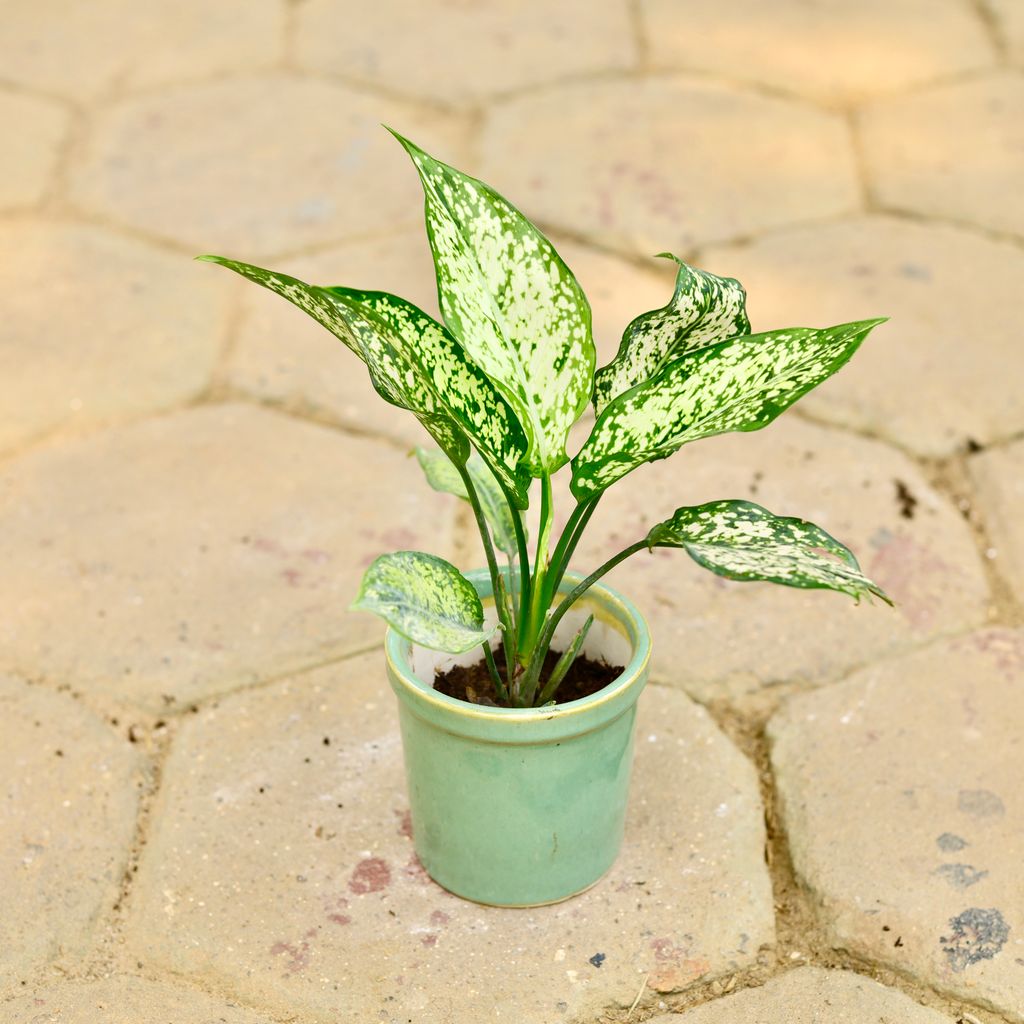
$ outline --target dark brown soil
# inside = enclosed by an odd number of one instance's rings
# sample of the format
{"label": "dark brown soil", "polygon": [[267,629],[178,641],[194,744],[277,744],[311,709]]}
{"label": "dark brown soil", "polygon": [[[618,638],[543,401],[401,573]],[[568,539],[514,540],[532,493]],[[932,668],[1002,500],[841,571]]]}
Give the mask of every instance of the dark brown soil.
{"label": "dark brown soil", "polygon": [[[471,666],[457,666],[435,676],[434,689],[446,695],[470,703],[482,705],[508,707],[512,706],[509,702],[499,700],[485,662],[481,660]],[[584,655],[579,655],[558,687],[554,699],[560,704],[588,696],[601,690],[619,676],[623,670],[621,666],[610,666],[602,660],[597,662]],[[562,652],[549,651],[545,659],[537,692],[541,693]],[[505,653],[503,647],[495,651],[495,662],[500,676],[505,679]]]}

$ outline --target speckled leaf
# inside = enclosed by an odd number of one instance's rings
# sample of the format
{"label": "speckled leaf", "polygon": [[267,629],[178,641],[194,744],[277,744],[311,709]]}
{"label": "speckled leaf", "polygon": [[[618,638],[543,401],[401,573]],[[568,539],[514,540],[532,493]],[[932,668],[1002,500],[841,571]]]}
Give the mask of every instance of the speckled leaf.
{"label": "speckled leaf", "polygon": [[508,489],[518,507],[527,507],[529,477],[523,461],[529,443],[516,415],[505,398],[444,327],[410,303],[388,294],[315,286],[283,274],[220,257],[206,256],[199,258],[219,264],[287,299],[327,328],[365,362],[375,389],[386,401],[413,412],[451,459],[464,463],[471,451],[467,438],[480,449],[494,473]]}
{"label": "speckled leaf", "polygon": [[595,360],[590,307],[578,283],[549,242],[517,209],[485,184],[433,158],[408,141],[396,136],[412,158],[424,189],[427,228],[436,268],[440,307],[447,326],[475,360],[513,399],[531,441],[529,464],[534,475],[553,472],[567,461],[565,446],[567,432],[585,408],[592,394]]}
{"label": "speckled leaf", "polygon": [[581,501],[592,497],[641,464],[669,456],[685,443],[729,431],[753,431],[764,427],[807,392],[836,372],[850,359],[870,330],[884,319],[875,319],[823,329],[795,328],[733,338],[696,351],[666,365],[656,377],[615,398],[601,413],[588,440],[573,461],[572,493]]}
{"label": "speckled leaf", "polygon": [[768,581],[792,587],[835,590],[859,599],[865,594],[872,594],[891,604],[890,600],[879,587],[863,575],[852,552],[819,527],[799,518],[779,517],[757,504],[740,500],[721,500],[694,507],[678,508],[671,518],[652,528],[646,539],[650,547],[677,547],[685,549],[695,561],[720,576],[739,581]]}
{"label": "speckled leaf", "polygon": [[678,269],[673,297],[666,306],[638,316],[627,327],[614,360],[596,372],[593,404],[599,414],[613,398],[656,375],[669,362],[697,349],[749,332],[750,324],[745,311],[746,292],[738,280],[723,278],[689,266],[670,253],[662,253],[662,257],[676,261]]}
{"label": "speckled leaf", "polygon": [[520,509],[528,506],[529,475],[523,462],[529,443],[516,413],[485,373],[467,355],[462,347],[443,326],[410,302],[387,293],[332,287],[324,290],[357,315],[365,316],[370,327],[364,333],[356,323],[373,377],[385,380],[409,402],[424,404],[425,396],[436,396],[433,405],[450,413],[476,447],[496,478],[506,487]]}
{"label": "speckled leaf", "polygon": [[[518,554],[517,542],[511,510],[491,472],[475,452],[470,458],[466,467],[472,480],[485,517],[490,527],[495,545],[512,559]],[[443,451],[417,447],[416,455],[428,482],[434,490],[455,495],[468,501],[468,493],[461,475],[456,467]]]}
{"label": "speckled leaf", "polygon": [[400,551],[378,557],[364,575],[359,593],[351,608],[372,612],[382,617],[400,634],[422,646],[451,653],[463,653],[487,641],[494,631],[483,629],[483,608],[476,590],[457,568],[441,558],[420,552]]}

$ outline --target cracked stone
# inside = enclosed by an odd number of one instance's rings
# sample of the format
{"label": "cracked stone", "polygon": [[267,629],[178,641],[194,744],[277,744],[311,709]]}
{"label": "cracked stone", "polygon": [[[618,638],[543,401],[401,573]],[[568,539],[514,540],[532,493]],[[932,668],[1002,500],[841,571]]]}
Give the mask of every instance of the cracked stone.
{"label": "cracked stone", "polygon": [[0,123],[4,124],[5,144],[0,157],[0,209],[15,209],[32,206],[42,199],[55,170],[69,121],[68,113],[61,105],[50,100],[33,96],[0,92]]}
{"label": "cracked stone", "polygon": [[[757,332],[798,323],[821,326],[883,314],[892,318],[871,336],[847,368],[802,400],[801,407],[816,417],[880,436],[926,456],[943,456],[965,448],[969,439],[985,444],[1024,429],[1024,396],[1014,374],[993,374],[992,365],[1012,365],[1019,354],[1018,331],[990,295],[1015,294],[1024,283],[1024,253],[1014,244],[989,240],[972,231],[941,225],[926,225],[889,217],[867,216],[845,222],[784,230],[746,246],[706,249],[699,262],[715,272],[738,277],[747,288],[749,313]],[[977,348],[963,342],[974,335],[984,336],[986,357],[979,360]]]}
{"label": "cracked stone", "polygon": [[990,553],[994,566],[1021,602],[1024,603],[1024,523],[1021,518],[1020,510],[1024,501],[1024,441],[1018,441],[1004,448],[991,450],[972,457],[969,461],[970,474],[975,484],[978,505],[993,545]]}
{"label": "cracked stone", "polygon": [[81,952],[86,946],[98,915],[114,903],[125,868],[136,817],[136,774],[141,764],[133,749],[102,721],[65,695],[6,676],[0,676],[0,890],[4,893],[4,911],[0,919],[0,975],[20,973],[46,962],[63,952]]}
{"label": "cracked stone", "polygon": [[284,6],[272,0],[220,0],[213,6],[201,0],[178,0],[173,4],[140,4],[132,0],[105,0],[100,4],[50,3],[41,5],[30,0],[9,0],[4,5],[4,32],[0,42],[0,62],[8,79],[80,102],[97,98],[116,89],[148,87],[230,71],[267,67],[279,58],[285,18]]}
{"label": "cracked stone", "polygon": [[843,971],[828,971],[813,967],[803,967],[773,979],[763,986],[731,995],[682,1014],[658,1016],[649,1024],[763,1024],[767,1021],[784,1021],[788,1024],[890,1024],[954,1024],[949,1017],[915,1003],[908,996],[859,975]]}
{"label": "cracked stone", "polygon": [[[684,447],[671,458],[638,470],[609,490],[596,511],[572,564],[580,570],[594,567],[639,538],[678,507],[723,498],[751,499],[776,513],[810,519],[853,549],[865,571],[897,601],[894,610],[878,602],[856,604],[844,594],[724,580],[695,564],[683,551],[663,549],[637,554],[610,573],[606,580],[637,603],[653,630],[652,672],[657,679],[683,687],[703,701],[782,683],[825,683],[864,663],[985,622],[989,607],[987,585],[971,534],[959,513],[931,488],[914,462],[883,444],[809,424],[791,412],[763,431],[722,436]],[[564,496],[559,505],[564,514],[571,504]]]}
{"label": "cracked stone", "polygon": [[420,482],[416,463],[381,443],[351,437],[267,411],[241,405],[195,408],[38,451],[7,464],[0,475],[0,605],[6,610],[0,625],[0,663],[79,687],[89,699],[127,701],[156,711],[187,707],[190,701],[327,660],[380,638],[378,619],[347,611],[365,567],[380,553],[398,548],[422,548],[451,557],[454,508]]}
{"label": "cracked stone", "polygon": [[796,102],[691,79],[670,76],[639,81],[592,81],[555,87],[493,106],[488,114],[482,145],[484,178],[539,222],[644,256],[670,249],[683,256],[697,244],[734,239],[788,224],[834,216],[857,207],[858,189],[847,127],[839,117]]}
{"label": "cracked stone", "polygon": [[1024,833],[1024,804],[1019,787],[1024,751],[1024,629],[995,628],[969,634],[906,657],[862,669],[841,685],[790,699],[769,724],[773,761],[795,868],[817,900],[834,945],[1017,1021],[1024,1021],[1024,903],[1021,899],[1019,854]]}
{"label": "cracked stone", "polygon": [[967,222],[995,231],[1024,234],[1024,193],[1017,186],[1024,172],[1024,83],[1019,75],[1007,72],[947,85],[922,92],[865,107],[861,115],[863,147],[869,177],[879,202],[886,207]]}
{"label": "cracked stone", "polygon": [[649,991],[669,992],[743,968],[773,939],[772,898],[764,861],[762,813],[754,769],[723,736],[703,709],[678,692],[653,686],[641,697],[635,772],[624,852],[610,874],[584,895],[552,907],[523,910],[490,908],[459,900],[429,881],[413,853],[394,700],[386,684],[380,651],[232,697],[191,717],[179,735],[164,774],[163,812],[144,854],[129,934],[148,962],[210,981],[250,1002],[335,1019],[435,1022],[502,1016],[529,1024],[588,1014],[612,1004],[628,1007],[647,974]]}
{"label": "cracked stone", "polygon": [[[328,0],[307,0],[300,9],[296,45],[298,59],[301,65],[378,85],[419,98],[427,97],[448,103],[464,105],[520,88],[531,88],[569,76],[631,68],[637,60],[628,4],[623,0],[607,0],[599,5],[582,0],[564,0],[555,6],[540,0],[520,0],[514,6],[430,0],[411,5],[401,0],[382,0],[362,8],[357,19],[347,9]],[[459,59],[424,60],[424,53],[444,54],[455,39],[459,42]]]}
{"label": "cracked stone", "polygon": [[0,400],[0,450],[7,450],[56,430],[80,429],[156,411],[192,399],[206,387],[226,332],[228,286],[186,260],[93,226],[18,222],[0,227],[4,247],[19,257],[0,263],[0,288],[5,314],[0,329],[0,377],[5,384]]}
{"label": "cracked stone", "polygon": [[967,5],[951,0],[861,0],[853,5],[839,0],[775,0],[768,18],[759,0],[741,0],[726,7],[688,0],[643,0],[641,9],[655,66],[677,70],[704,70],[753,81],[828,103],[850,103],[914,86],[942,77],[993,65],[995,58],[982,23]]}
{"label": "cracked stone", "polygon": [[[373,389],[364,370],[329,332],[277,297],[251,286],[244,292],[242,321],[226,375],[230,389],[297,411],[330,418],[357,429],[379,432],[409,445],[433,444],[413,416],[386,404]],[[354,243],[282,264],[279,269],[315,283],[338,284],[387,291],[403,296],[437,318],[436,279],[423,229],[414,229],[378,240]],[[600,365],[613,359],[626,324],[641,312],[664,305],[672,294],[674,274],[669,264],[654,260],[649,270],[570,242],[555,239],[559,252],[579,279],[591,303]]]}
{"label": "cracked stone", "polygon": [[421,188],[405,154],[380,123],[390,124],[458,164],[461,134],[454,119],[319,81],[266,74],[179,88],[123,101],[100,114],[88,152],[72,174],[72,199],[81,207],[200,252],[218,251],[249,260],[417,223],[422,216]]}
{"label": "cracked stone", "polygon": [[165,982],[133,977],[116,977],[95,981],[40,985],[1,1006],[7,1014],[7,1024],[41,1024],[58,1021],[62,1024],[208,1024],[271,1024],[266,1014],[241,1008],[230,1000]]}

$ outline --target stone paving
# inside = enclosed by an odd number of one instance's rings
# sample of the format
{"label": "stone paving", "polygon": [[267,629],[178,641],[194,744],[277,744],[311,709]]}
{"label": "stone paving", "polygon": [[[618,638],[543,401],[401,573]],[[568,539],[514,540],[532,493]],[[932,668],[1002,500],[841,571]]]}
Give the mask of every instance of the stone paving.
{"label": "stone paving", "polygon": [[[1024,519],[1024,363],[1012,304],[1024,286],[1024,7],[1016,0],[781,0],[777,2],[385,0],[366,6],[307,0],[6,2],[0,5],[0,239],[0,895],[0,1022],[130,1024],[513,1021],[852,1024],[1024,1023]],[[428,880],[413,855],[394,709],[382,672],[378,621],[346,611],[364,566],[379,551],[419,546],[469,566],[479,559],[466,512],[425,487],[408,449],[424,437],[415,423],[383,404],[340,346],[279,301],[189,257],[206,250],[259,260],[324,282],[390,289],[437,309],[417,180],[381,121],[490,181],[547,228],[590,295],[602,363],[632,316],[666,302],[673,277],[664,250],[745,281],[754,329],[890,315],[849,368],[765,432],[718,438],[642,471],[603,501],[578,560],[584,566],[679,505],[735,495],[814,520],[850,543],[898,607],[856,606],[836,595],[723,582],[674,551],[636,558],[615,573],[652,622],[653,681],[642,702],[625,851],[609,876],[582,897],[548,909],[494,910],[459,901]]]}

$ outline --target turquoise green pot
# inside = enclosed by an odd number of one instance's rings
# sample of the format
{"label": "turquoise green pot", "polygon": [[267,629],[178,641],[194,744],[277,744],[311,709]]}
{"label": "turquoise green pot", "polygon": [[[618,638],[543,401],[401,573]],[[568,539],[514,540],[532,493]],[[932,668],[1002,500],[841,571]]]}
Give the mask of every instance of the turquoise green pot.
{"label": "turquoise green pot", "polygon": [[[554,647],[563,646],[590,612],[596,617],[583,652],[626,667],[615,681],[591,697],[538,709],[489,708],[456,700],[433,690],[434,670],[479,659],[477,652],[455,657],[419,647],[389,629],[386,642],[388,676],[398,699],[415,848],[423,865],[433,879],[454,894],[482,903],[503,906],[532,906],[560,901],[590,887],[612,866],[621,845],[631,769],[636,703],[647,678],[650,644],[647,626],[634,606],[610,588],[597,583],[563,619]],[[486,571],[467,574],[487,605],[492,585]],[[579,580],[567,575],[561,588],[564,593]]]}

